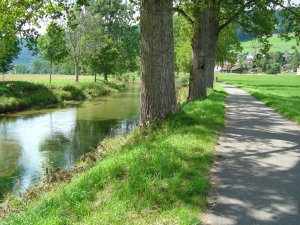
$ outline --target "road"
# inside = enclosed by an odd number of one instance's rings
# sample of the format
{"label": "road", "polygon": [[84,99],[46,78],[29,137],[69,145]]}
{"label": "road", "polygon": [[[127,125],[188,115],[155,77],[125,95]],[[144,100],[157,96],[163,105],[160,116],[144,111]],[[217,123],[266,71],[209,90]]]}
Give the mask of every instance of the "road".
{"label": "road", "polygon": [[221,84],[228,93],[226,112],[226,125],[220,136],[219,144],[215,158],[214,168],[212,169],[211,174],[213,185],[211,201],[211,205],[205,217],[204,224],[209,225],[269,225],[273,224],[284,225],[300,225],[300,126],[283,117],[271,109],[255,99],[244,91],[231,85]]}

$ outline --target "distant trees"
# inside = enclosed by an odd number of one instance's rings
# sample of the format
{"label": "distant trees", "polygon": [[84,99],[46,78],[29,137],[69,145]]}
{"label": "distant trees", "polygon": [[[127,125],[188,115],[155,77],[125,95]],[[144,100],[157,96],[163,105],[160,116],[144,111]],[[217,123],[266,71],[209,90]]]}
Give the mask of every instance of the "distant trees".
{"label": "distant trees", "polygon": [[27,65],[22,63],[17,63],[19,64],[14,64],[14,72],[18,74],[24,74],[29,73],[29,71]]}

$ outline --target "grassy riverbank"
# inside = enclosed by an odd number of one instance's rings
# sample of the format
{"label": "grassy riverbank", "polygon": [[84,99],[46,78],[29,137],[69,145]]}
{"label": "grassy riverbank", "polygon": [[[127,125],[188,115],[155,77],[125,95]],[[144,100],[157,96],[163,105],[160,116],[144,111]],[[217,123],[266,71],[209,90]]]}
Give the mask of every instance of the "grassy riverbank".
{"label": "grassy riverbank", "polygon": [[275,76],[259,75],[246,75],[218,74],[219,81],[237,86],[245,90],[257,99],[263,102],[267,105],[276,110],[277,112],[299,124],[300,124],[300,76],[289,76],[279,75]]}
{"label": "grassy riverbank", "polygon": [[6,80],[3,86],[3,82],[0,82],[0,114],[10,112],[33,108],[44,108],[61,102],[77,100],[83,100],[89,97],[96,97],[119,91],[125,88],[125,86],[119,82],[106,82],[101,78],[97,78],[97,82],[94,82],[94,77],[90,76],[82,76],[79,83],[75,83],[73,80],[73,76],[61,76],[57,75],[53,76],[53,81],[51,85],[47,79],[48,75],[6,75]]}
{"label": "grassy riverbank", "polygon": [[[102,156],[97,160],[96,165],[84,174],[76,174],[71,183],[62,183],[56,188],[33,199],[10,200],[10,204],[5,203],[2,210],[9,218],[1,219],[0,224],[123,224],[200,224],[201,210],[207,206],[207,197],[210,187],[208,174],[213,159],[214,149],[218,139],[217,133],[224,125],[224,117],[226,93],[218,85],[215,91],[210,91],[206,98],[183,104],[178,114],[170,117],[167,121],[158,123],[142,131],[135,129],[132,133],[121,138],[107,139],[101,143],[97,154]],[[15,209],[17,213],[9,214],[7,213]]]}

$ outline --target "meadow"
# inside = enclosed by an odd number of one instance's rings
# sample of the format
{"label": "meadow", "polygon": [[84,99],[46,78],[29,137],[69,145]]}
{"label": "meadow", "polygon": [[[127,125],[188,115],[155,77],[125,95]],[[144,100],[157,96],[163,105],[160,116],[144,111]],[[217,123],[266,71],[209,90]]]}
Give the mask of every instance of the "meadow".
{"label": "meadow", "polygon": [[[295,46],[298,51],[300,50],[300,47],[296,45],[296,41],[294,40],[292,40],[288,42],[286,42],[280,39],[277,34],[274,34],[269,40],[271,45],[272,45],[270,49],[271,52],[285,52],[285,51],[289,52],[293,52],[296,50],[292,49],[292,46]],[[254,40],[250,41],[244,42],[242,42],[243,49],[243,53],[250,52],[255,52],[259,51],[260,46],[258,42]]]}
{"label": "meadow", "polygon": [[263,102],[270,107],[274,109],[279,113],[284,116],[299,124],[300,124],[300,76],[273,75],[244,75],[238,74],[234,75],[230,74],[218,74],[219,82],[221,82],[234,85],[243,89],[249,93],[254,97],[259,100]]}

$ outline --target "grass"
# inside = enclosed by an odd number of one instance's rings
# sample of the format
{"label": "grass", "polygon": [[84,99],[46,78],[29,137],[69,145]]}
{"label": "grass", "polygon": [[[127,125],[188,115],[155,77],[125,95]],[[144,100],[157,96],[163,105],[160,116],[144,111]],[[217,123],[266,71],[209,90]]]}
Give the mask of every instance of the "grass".
{"label": "grass", "polygon": [[275,76],[257,75],[226,75],[218,74],[219,81],[225,83],[234,85],[241,88],[245,90],[257,99],[263,102],[270,107],[274,109],[279,113],[284,116],[299,124],[300,124],[300,76],[287,76],[279,75]]}
{"label": "grass", "polygon": [[210,187],[208,173],[210,169],[216,143],[218,139],[217,132],[224,127],[225,102],[226,94],[222,88],[216,85],[215,91],[209,90],[206,98],[182,104],[178,114],[172,115],[164,122],[159,122],[141,131],[137,128],[131,133],[121,138],[109,139],[104,140],[99,147],[102,157],[98,159],[97,164],[86,173],[77,175],[70,183],[61,185],[52,191],[42,194],[31,200],[11,200],[9,204],[15,204],[15,208],[5,207],[9,211],[18,209],[13,213],[6,213],[6,218],[0,219],[0,223],[4,225],[12,224],[16,225],[23,224],[117,224],[201,224],[201,210],[207,206],[207,198]]}
{"label": "grass", "polygon": [[[271,52],[283,52],[287,51],[289,52],[293,52],[296,50],[292,49],[292,46],[297,46],[295,39],[288,42],[286,42],[280,39],[277,34],[274,34],[269,40],[272,45],[270,49]],[[243,53],[250,52],[254,52],[259,51],[259,44],[254,40],[252,41],[242,42],[243,49]],[[295,48],[299,51],[300,49],[299,47]]]}
{"label": "grass", "polygon": [[[32,108],[43,108],[51,106],[51,105],[67,101],[78,100],[83,100],[89,97],[96,97],[108,94],[109,93],[118,91],[123,89],[125,87],[119,82],[107,82],[98,77],[96,82],[94,82],[94,77],[90,76],[81,76],[79,80],[80,82],[75,83],[72,76],[52,75],[53,81],[50,85],[47,75],[5,75],[5,82],[0,82],[0,114]],[[16,87],[12,89],[8,87],[12,84]]]}

